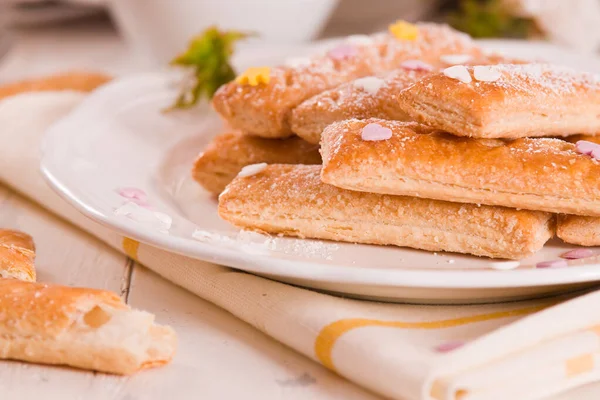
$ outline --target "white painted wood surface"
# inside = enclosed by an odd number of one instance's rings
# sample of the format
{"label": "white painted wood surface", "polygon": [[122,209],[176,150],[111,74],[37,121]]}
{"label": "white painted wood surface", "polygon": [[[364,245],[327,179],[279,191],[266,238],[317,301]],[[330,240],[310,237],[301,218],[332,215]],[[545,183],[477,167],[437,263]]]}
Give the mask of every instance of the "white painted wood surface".
{"label": "white painted wood surface", "polygon": [[[160,323],[167,323],[174,327],[179,337],[179,351],[171,365],[124,378],[57,367],[42,366],[0,360],[0,400],[62,400],[79,399],[83,400],[236,399],[240,398],[268,400],[281,399],[374,399],[378,398],[278,343],[217,307],[168,282],[93,238],[52,215],[7,188],[0,186],[0,227],[18,229],[33,235],[37,246],[38,281],[57,282],[64,284],[109,289],[119,293],[131,305],[154,313]],[[117,73],[133,71],[144,64],[134,59],[113,32],[102,27],[63,28],[31,32],[21,35],[21,42],[13,48],[8,59],[0,61],[0,82],[71,69],[89,68]],[[600,384],[587,386],[559,396],[554,400],[597,400],[600,396]]]}
{"label": "white painted wood surface", "polygon": [[0,361],[0,399],[38,399],[43,396],[45,400],[86,399],[144,400],[151,399],[220,399],[235,398],[286,399],[374,399],[375,397],[280,344],[215,306],[168,282],[119,253],[4,187],[0,185],[0,226],[29,232],[34,238],[37,248],[38,280],[64,284],[109,289],[118,293],[134,307],[147,310],[155,314],[159,322],[169,324],[177,331],[180,340],[179,351],[171,365],[143,372],[131,377],[125,378],[74,370],[69,368],[40,366],[8,361]]}

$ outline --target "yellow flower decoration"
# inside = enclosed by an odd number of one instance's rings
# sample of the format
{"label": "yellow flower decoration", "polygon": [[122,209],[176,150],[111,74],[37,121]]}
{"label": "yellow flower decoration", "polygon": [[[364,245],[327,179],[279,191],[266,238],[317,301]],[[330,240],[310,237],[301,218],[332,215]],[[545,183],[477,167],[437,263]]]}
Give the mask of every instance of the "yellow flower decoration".
{"label": "yellow flower decoration", "polygon": [[417,39],[419,31],[417,26],[401,20],[399,20],[389,26],[389,32],[393,35],[400,40],[409,40],[413,41]]}
{"label": "yellow flower decoration", "polygon": [[256,86],[261,83],[268,84],[270,80],[270,67],[252,67],[247,69],[244,73],[238,76],[235,81],[240,84],[248,84],[252,86]]}

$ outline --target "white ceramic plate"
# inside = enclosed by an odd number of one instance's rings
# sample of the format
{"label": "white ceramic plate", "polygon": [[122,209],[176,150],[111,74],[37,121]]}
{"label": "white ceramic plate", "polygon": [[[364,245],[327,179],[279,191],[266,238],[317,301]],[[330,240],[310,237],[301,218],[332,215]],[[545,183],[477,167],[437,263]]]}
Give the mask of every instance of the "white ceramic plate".
{"label": "white ceramic plate", "polygon": [[[222,127],[216,115],[208,107],[198,110],[165,114],[161,110],[171,103],[177,90],[172,84],[172,76],[167,73],[152,73],[117,80],[89,96],[77,110],[50,129],[45,140],[42,170],[51,185],[66,199],[86,215],[128,236],[151,245],[195,258],[215,262],[289,283],[347,295],[397,301],[430,302],[477,302],[528,297],[588,286],[600,279],[600,257],[573,261],[566,268],[538,269],[532,268],[538,261],[555,259],[570,247],[558,241],[551,242],[538,254],[523,261],[517,269],[500,271],[491,268],[499,261],[454,254],[436,253],[400,248],[269,237],[238,231],[219,219],[216,210],[216,200],[191,180],[189,173],[192,162],[199,152]],[[172,217],[173,222],[169,232],[115,213],[125,202],[115,191],[122,187],[137,187],[147,192],[154,209]],[[600,71],[600,61],[576,56],[548,45],[511,42],[493,42],[486,45],[514,54],[540,57],[589,70]],[[191,236],[196,229],[203,232],[199,241]]]}

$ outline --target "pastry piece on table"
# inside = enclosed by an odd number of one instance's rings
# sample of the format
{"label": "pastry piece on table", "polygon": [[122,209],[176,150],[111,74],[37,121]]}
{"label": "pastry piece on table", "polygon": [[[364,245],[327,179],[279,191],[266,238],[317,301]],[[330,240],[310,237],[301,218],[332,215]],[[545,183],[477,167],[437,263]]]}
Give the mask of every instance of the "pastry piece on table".
{"label": "pastry piece on table", "polygon": [[47,364],[56,364],[117,374],[131,374],[141,369],[162,365],[169,362],[175,353],[176,337],[172,328],[154,324],[154,316],[148,313],[132,309],[121,301],[117,295],[107,291],[19,281],[11,279],[1,279],[0,285],[0,358]]}
{"label": "pastry piece on table", "polygon": [[271,138],[280,138],[292,135],[289,120],[292,110],[303,101],[321,92],[358,78],[371,75],[377,75],[396,69],[403,60],[420,59],[426,62],[437,59],[444,54],[481,54],[480,50],[471,38],[444,25],[427,23],[414,25],[398,22],[390,27],[390,33],[383,33],[370,36],[352,36],[324,55],[318,55],[310,58],[289,60],[285,65],[272,68],[267,67],[251,68],[234,81],[222,86],[216,93],[213,99],[214,108],[233,128],[253,135]]}
{"label": "pastry piece on table", "polygon": [[516,210],[507,208],[471,205],[401,196],[382,195],[345,190],[320,182],[320,166],[271,165],[251,176],[236,178],[219,197],[219,216],[240,228],[291,236],[383,245],[394,245],[434,251],[444,251],[464,253],[497,258],[520,259],[538,251],[553,234],[554,224],[553,216],[548,213]]}
{"label": "pastry piece on table", "polygon": [[108,76],[100,73],[72,72],[38,78],[33,78],[0,86],[0,100],[20,93],[42,91],[58,91],[69,90],[85,92],[89,92],[106,83],[112,79]]}
{"label": "pastry piece on table", "polygon": [[580,133],[594,134],[600,130],[600,119],[597,112],[600,107],[600,79],[591,73],[579,72],[567,68],[545,64],[478,66],[472,67],[456,66],[425,78],[401,92],[398,97],[399,107],[417,121],[459,136],[483,138],[515,138],[539,136],[564,136]]}
{"label": "pastry piece on table", "polygon": [[205,189],[214,194],[219,194],[224,190],[227,184],[232,181],[244,166],[262,163],[295,164],[321,164],[321,159],[317,145],[311,144],[297,137],[282,139],[267,139],[245,135],[238,132],[230,132],[216,136],[208,146],[200,155],[193,166],[192,175],[196,181],[202,185]]}
{"label": "pastry piece on table", "polygon": [[0,278],[10,278],[34,282],[36,279],[36,273],[34,264],[35,256],[35,246],[32,238],[27,234],[17,231],[4,229],[0,229]]}
{"label": "pastry piece on table", "polygon": [[[574,215],[559,215],[557,221],[557,236],[567,243],[575,244],[585,246],[600,246],[600,217],[590,217]],[[588,141],[600,145],[600,137],[596,136],[582,135],[574,135],[563,139],[570,142],[575,143],[579,141]]]}
{"label": "pastry piece on table", "polygon": [[527,63],[523,60],[511,59],[498,55],[481,56],[474,58],[467,55],[445,55],[439,61],[431,64],[418,60],[410,60],[399,65],[402,67],[380,78],[373,76],[358,79],[318,94],[305,101],[293,110],[291,120],[292,131],[311,143],[319,143],[321,132],[331,123],[351,118],[364,119],[372,117],[393,120],[407,121],[412,119],[398,104],[398,96],[400,92],[419,80],[440,70],[440,66],[447,66],[448,62],[454,60],[472,63],[493,65],[502,62]]}
{"label": "pastry piece on table", "polygon": [[600,163],[589,155],[579,153],[575,145],[559,139],[539,138],[525,138],[513,140],[477,139],[458,137],[413,123],[369,119],[344,121],[330,125],[323,133],[321,148],[323,159],[322,178],[324,182],[346,189],[377,193],[413,196],[459,202],[494,205],[551,212],[592,216],[600,216]]}

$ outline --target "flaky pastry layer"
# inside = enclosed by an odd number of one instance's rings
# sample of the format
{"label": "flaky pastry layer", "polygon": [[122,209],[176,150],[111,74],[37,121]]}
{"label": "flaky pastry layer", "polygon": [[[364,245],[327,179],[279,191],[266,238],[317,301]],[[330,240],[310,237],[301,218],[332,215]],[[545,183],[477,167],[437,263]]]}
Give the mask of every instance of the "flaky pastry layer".
{"label": "flaky pastry layer", "polygon": [[117,374],[131,374],[141,369],[169,363],[174,354],[176,346],[175,332],[169,327],[154,324],[154,316],[148,313],[132,309],[115,294],[107,291],[19,281],[14,279],[0,279],[0,354],[0,358],[47,364],[57,364]]}
{"label": "flaky pastry layer", "polygon": [[[409,114],[399,107],[398,101],[400,92],[416,82],[447,66],[441,59],[432,65],[433,71],[398,69],[385,75],[382,79],[381,87],[373,93],[364,89],[360,79],[352,81],[316,95],[303,102],[293,110],[290,122],[292,131],[310,143],[319,143],[322,131],[331,123],[353,118],[357,119],[378,118],[392,120],[407,121],[411,120]],[[505,62],[524,64],[526,60],[510,59],[493,53],[492,55],[481,55],[468,62],[479,65],[492,65]]]}
{"label": "flaky pastry layer", "polygon": [[[600,118],[598,112],[600,105],[600,81],[595,75],[549,64],[537,64],[515,65],[504,64],[490,67],[500,72],[500,79],[490,82],[479,81],[474,79],[468,84],[440,73],[434,74],[423,79],[401,92],[398,98],[398,106],[415,120],[435,128],[460,136],[483,138],[512,138],[550,136],[564,136],[580,133],[594,134],[600,130]],[[467,67],[469,72],[473,78],[473,67]]]}
{"label": "flaky pastry layer", "polygon": [[572,215],[559,215],[557,219],[557,236],[564,241],[568,243],[584,246],[600,246],[600,218],[596,217],[588,217]]}
{"label": "flaky pastry layer", "polygon": [[[574,215],[560,215],[557,219],[557,236],[568,243],[585,246],[600,246],[600,217],[590,217]],[[563,139],[573,143],[582,140],[589,141],[595,143],[600,144],[600,137],[587,135],[573,135]]]}
{"label": "flaky pastry layer", "polygon": [[399,92],[430,73],[426,71],[415,71],[397,70],[384,78],[381,88],[375,93],[370,93],[356,85],[355,81],[341,85],[336,88],[325,91],[305,101],[293,110],[291,120],[291,127],[294,132],[305,140],[311,143],[319,143],[322,131],[329,125],[334,122],[352,118],[361,119],[372,118],[370,117],[404,121],[410,118],[407,113],[400,109],[397,105]]}
{"label": "flaky pastry layer", "polygon": [[292,109],[305,100],[317,94],[346,82],[365,76],[381,74],[396,69],[399,63],[407,59],[437,60],[441,54],[472,53],[480,53],[479,47],[466,35],[458,32],[444,25],[426,23],[417,25],[419,30],[417,40],[400,40],[389,34],[376,34],[366,43],[353,41],[350,37],[347,42],[356,49],[356,53],[345,59],[339,60],[326,55],[320,55],[310,58],[306,64],[295,66],[279,66],[271,69],[269,83],[255,86],[233,82],[224,85],[218,90],[213,99],[214,108],[233,128],[253,135],[271,138],[289,137],[292,133],[289,121]]}
{"label": "flaky pastry layer", "polygon": [[[558,139],[541,138],[508,140],[461,138],[413,123],[369,119],[365,120],[350,120],[332,124],[324,131],[321,143],[323,162],[322,178],[324,182],[346,189],[387,194],[404,195],[458,202],[494,205],[551,212],[592,216],[600,216],[600,163],[591,157],[577,153],[574,144]],[[391,139],[378,141],[366,141],[361,138],[362,129],[369,123],[375,123],[392,131]]]}
{"label": "flaky pastry layer", "polygon": [[219,215],[224,219],[241,228],[291,236],[383,245],[394,245],[434,251],[447,251],[499,258],[517,259],[525,257],[539,250],[553,234],[553,218],[551,214],[541,212],[523,211],[500,207],[479,206],[401,196],[393,196],[344,190],[320,182],[320,166],[271,165],[256,175],[235,179],[219,197]]}
{"label": "flaky pastry layer", "polygon": [[196,181],[202,185],[205,189],[214,194],[220,194],[245,165],[261,163],[294,164],[321,164],[321,159],[317,145],[311,144],[297,137],[282,139],[267,139],[245,135],[238,132],[229,132],[218,135],[199,156],[192,169],[192,175]]}
{"label": "flaky pastry layer", "polygon": [[0,229],[0,278],[11,278],[26,281],[36,281],[36,272],[34,264],[35,256],[35,246],[33,240],[30,235],[17,231],[4,229]]}

